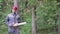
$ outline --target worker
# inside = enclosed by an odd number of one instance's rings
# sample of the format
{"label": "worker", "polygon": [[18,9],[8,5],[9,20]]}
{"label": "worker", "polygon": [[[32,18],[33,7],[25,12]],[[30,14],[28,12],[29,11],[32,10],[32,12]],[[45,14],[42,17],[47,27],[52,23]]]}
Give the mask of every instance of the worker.
{"label": "worker", "polygon": [[13,25],[17,23],[18,23],[22,22],[20,20],[20,18],[17,12],[17,7],[15,6],[13,6],[12,11],[12,13],[8,14],[6,18],[6,21],[5,22],[8,27],[8,34],[20,34],[19,30],[19,26],[15,27]]}

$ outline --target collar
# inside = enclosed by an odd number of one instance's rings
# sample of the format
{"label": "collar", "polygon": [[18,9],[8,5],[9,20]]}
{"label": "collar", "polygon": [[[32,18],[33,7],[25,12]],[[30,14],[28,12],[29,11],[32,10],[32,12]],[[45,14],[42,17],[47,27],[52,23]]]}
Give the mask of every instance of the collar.
{"label": "collar", "polygon": [[17,12],[16,14],[12,13],[13,16],[17,15]]}

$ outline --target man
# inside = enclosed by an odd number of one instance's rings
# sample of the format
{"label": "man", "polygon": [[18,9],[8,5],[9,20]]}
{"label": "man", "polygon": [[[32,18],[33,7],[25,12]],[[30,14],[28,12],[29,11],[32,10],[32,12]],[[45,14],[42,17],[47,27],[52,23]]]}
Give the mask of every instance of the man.
{"label": "man", "polygon": [[20,23],[20,18],[18,14],[17,13],[17,7],[15,6],[13,6],[12,11],[12,13],[8,14],[8,16],[6,18],[6,23],[8,27],[8,34],[20,34],[19,31],[19,27],[18,26],[16,27],[12,26],[16,23]]}

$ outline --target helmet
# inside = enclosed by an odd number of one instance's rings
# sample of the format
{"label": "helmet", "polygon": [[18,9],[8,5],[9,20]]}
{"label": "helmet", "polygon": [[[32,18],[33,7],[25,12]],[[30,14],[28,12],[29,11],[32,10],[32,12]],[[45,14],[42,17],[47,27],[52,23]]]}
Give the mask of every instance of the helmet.
{"label": "helmet", "polygon": [[14,5],[12,9],[16,11],[17,9],[16,5],[15,7]]}

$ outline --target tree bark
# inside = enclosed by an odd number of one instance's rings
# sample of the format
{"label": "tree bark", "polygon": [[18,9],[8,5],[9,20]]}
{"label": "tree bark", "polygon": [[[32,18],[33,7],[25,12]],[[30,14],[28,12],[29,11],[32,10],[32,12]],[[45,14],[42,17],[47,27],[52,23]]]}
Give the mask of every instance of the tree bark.
{"label": "tree bark", "polygon": [[[58,22],[57,20],[58,26],[58,34],[60,34],[60,11],[57,13],[59,14],[58,17]],[[58,6],[58,8],[60,8],[60,4],[56,6]],[[58,4],[60,1],[60,0],[57,0]]]}
{"label": "tree bark", "polygon": [[36,28],[35,17],[35,10],[36,9],[32,8],[32,34],[36,34]]}
{"label": "tree bark", "polygon": [[57,24],[58,22],[58,34],[60,34],[60,12],[57,14],[59,14]]}
{"label": "tree bark", "polygon": [[18,8],[18,0],[14,0],[14,6],[17,6]]}

